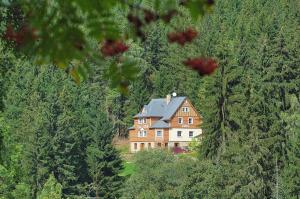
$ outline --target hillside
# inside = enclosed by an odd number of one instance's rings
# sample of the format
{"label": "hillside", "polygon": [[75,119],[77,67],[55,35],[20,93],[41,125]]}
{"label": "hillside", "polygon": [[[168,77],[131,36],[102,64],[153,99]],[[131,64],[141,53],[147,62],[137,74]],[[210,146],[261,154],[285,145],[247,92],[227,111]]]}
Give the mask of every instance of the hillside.
{"label": "hillside", "polygon": [[[300,2],[291,0],[226,0],[215,1],[212,12],[195,21],[187,14],[188,10],[182,9],[182,16],[175,18],[167,25],[162,21],[151,23],[144,29],[147,38],[138,40],[129,38],[127,43],[130,47],[125,53],[126,57],[135,60],[137,69],[127,75],[129,79],[119,82],[124,76],[124,71],[115,76],[107,73],[114,64],[113,57],[100,62],[86,61],[91,73],[80,83],[54,64],[40,64],[1,37],[0,44],[0,199],[29,198],[85,198],[89,197],[108,198],[274,198],[300,199],[300,17]],[[201,144],[196,148],[197,158],[176,156],[164,150],[156,150],[144,151],[124,158],[124,146],[116,148],[112,142],[115,137],[128,138],[128,129],[133,123],[133,118],[151,99],[164,97],[174,91],[179,96],[187,96],[203,118]],[[183,61],[200,55],[218,60],[218,68],[210,75],[202,75],[184,65]],[[166,35],[175,28],[192,26],[199,33],[194,41],[184,45],[170,43]],[[131,31],[125,16],[129,10],[117,8],[118,12],[112,16],[124,32]],[[1,17],[0,26],[0,35],[5,35],[5,28],[12,19],[4,18],[11,12],[1,5]],[[92,39],[86,42],[95,48],[100,44]],[[148,1],[142,1],[144,5],[154,9]],[[125,87],[116,87],[119,83]]]}

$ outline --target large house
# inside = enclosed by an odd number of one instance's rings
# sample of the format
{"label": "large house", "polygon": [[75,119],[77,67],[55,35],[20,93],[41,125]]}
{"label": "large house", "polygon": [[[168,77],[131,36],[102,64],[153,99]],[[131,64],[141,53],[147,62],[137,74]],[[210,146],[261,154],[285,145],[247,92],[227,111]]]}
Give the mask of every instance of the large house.
{"label": "large house", "polygon": [[129,134],[130,148],[131,152],[136,152],[145,149],[163,147],[161,148],[183,147],[181,148],[187,147],[192,140],[202,134],[200,126],[202,122],[202,118],[193,106],[187,97],[176,97],[176,93],[173,93],[173,96],[167,94],[166,98],[152,99],[148,105],[144,105],[140,113],[134,116],[134,125],[129,130]]}

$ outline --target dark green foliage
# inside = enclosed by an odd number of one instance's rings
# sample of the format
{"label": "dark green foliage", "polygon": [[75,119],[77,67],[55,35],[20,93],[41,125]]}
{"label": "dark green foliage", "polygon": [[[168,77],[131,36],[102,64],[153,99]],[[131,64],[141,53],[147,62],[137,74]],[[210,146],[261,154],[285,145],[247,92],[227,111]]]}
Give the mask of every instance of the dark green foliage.
{"label": "dark green foliage", "polygon": [[6,118],[10,126],[9,133],[14,132],[14,143],[20,143],[24,148],[22,154],[23,170],[25,173],[24,179],[19,179],[31,185],[31,196],[34,197],[41,189],[51,172],[62,186],[62,192],[64,196],[71,196],[88,195],[86,184],[92,183],[92,177],[89,172],[87,159],[88,153],[86,148],[95,142],[98,150],[107,155],[102,158],[97,160],[104,164],[113,165],[112,167],[108,167],[103,175],[113,179],[112,185],[102,189],[112,194],[117,194],[117,190],[112,188],[120,186],[122,181],[118,176],[121,164],[117,151],[110,144],[114,134],[112,130],[106,131],[100,129],[103,121],[99,115],[104,110],[101,106],[101,99],[100,95],[94,95],[94,89],[99,89],[100,85],[96,88],[89,87],[86,85],[77,86],[64,74],[54,67],[17,67],[15,72],[11,77],[10,91],[6,100]]}
{"label": "dark green foliage", "polygon": [[[205,21],[203,28],[203,40],[199,41],[200,45],[205,46],[205,52],[209,55],[217,56],[221,65],[215,76],[206,79],[204,84],[203,101],[201,109],[204,119],[203,129],[204,137],[200,150],[201,158],[208,158],[213,160],[224,169],[224,173],[227,177],[224,188],[228,194],[221,198],[264,198],[279,197],[282,187],[279,176],[285,166],[285,162],[287,151],[288,133],[285,129],[288,123],[282,119],[282,114],[290,111],[289,103],[287,98],[289,94],[299,94],[299,53],[295,43],[299,43],[299,23],[296,19],[295,5],[299,9],[299,5],[292,2],[280,1],[276,3],[269,1],[262,2],[254,0],[252,1],[221,1],[217,3],[214,14]],[[256,17],[248,18],[249,14]],[[290,23],[286,22],[287,17]]]}
{"label": "dark green foliage", "polygon": [[196,164],[194,160],[188,159],[179,159],[179,160],[167,151],[157,150],[152,150],[148,152],[141,152],[136,155],[135,163],[136,167],[136,172],[132,174],[126,182],[126,186],[123,192],[123,198],[180,198],[182,192],[181,188],[189,176],[192,175],[192,169]]}
{"label": "dark green foliage", "polygon": [[120,158],[118,153],[111,144],[113,136],[113,130],[112,126],[106,116],[107,115],[95,113],[93,128],[93,132],[91,136],[91,141],[87,149],[87,161],[89,174],[92,179],[90,186],[92,189],[92,195],[103,198],[118,198],[120,194],[120,189],[122,185],[122,177],[118,176],[122,168],[122,162]]}
{"label": "dark green foliage", "polygon": [[[212,15],[204,18],[202,25],[195,21],[195,28],[200,32],[196,42],[182,46],[168,43],[166,37],[168,32],[184,28],[192,24],[188,10],[181,8],[182,16],[171,20],[171,26],[166,26],[161,22],[151,24],[143,30],[148,34],[145,42],[128,41],[131,49],[126,53],[126,58],[136,61],[139,71],[136,81],[132,81],[133,72],[122,67],[117,67],[115,60],[85,62],[95,73],[83,83],[76,85],[69,79],[67,74],[51,65],[36,66],[26,57],[20,58],[0,39],[0,198],[35,198],[46,193],[58,183],[62,185],[62,197],[83,197],[120,198],[120,188],[124,185],[123,196],[129,198],[300,198],[299,136],[300,40],[299,1],[281,0],[276,2],[269,0],[230,0],[217,2]],[[132,126],[132,118],[151,98],[164,97],[174,91],[179,95],[188,97],[203,117],[203,137],[199,150],[199,160],[189,159],[181,159],[164,151],[152,151],[139,153],[136,157],[136,170],[124,184],[119,174],[122,168],[121,158],[111,143],[115,135],[127,136],[127,127]],[[60,14],[49,29],[69,29],[57,38],[52,38],[46,41],[58,40],[62,42],[49,47],[49,57],[58,57],[58,65],[65,67],[66,60],[76,58],[81,59],[83,55],[71,44],[86,32],[88,40],[80,41],[92,47],[84,50],[94,50],[92,54],[99,56],[98,42],[89,39],[94,36],[88,30],[98,24],[86,24],[88,29],[78,29],[77,24],[81,24],[80,14],[76,13],[66,20],[68,24],[61,28],[57,24],[69,14],[63,12],[68,8],[68,4],[53,2],[47,10],[58,10]],[[217,71],[209,77],[202,77],[180,64],[188,57],[195,57],[200,55],[215,57],[219,63]],[[120,11],[110,17],[113,21],[108,30],[121,27],[120,32],[129,32],[125,17],[127,9],[113,8]],[[124,90],[130,81],[128,96],[110,88],[110,84],[124,84]],[[161,13],[159,1],[143,1],[140,5],[153,9],[154,5]],[[68,40],[65,46],[71,51],[52,51],[59,48],[64,39]],[[85,6],[88,10],[93,8],[88,4],[76,2],[74,6],[80,10]],[[111,8],[119,3],[110,2],[102,8]],[[83,70],[84,65],[77,60],[73,64]],[[5,29],[5,19],[0,24],[0,33]],[[106,36],[101,33],[98,40],[102,41]],[[76,29],[70,37],[70,26]],[[104,79],[105,74],[111,80]],[[57,182],[51,177],[52,173]]]}
{"label": "dark green foliage", "polygon": [[287,160],[285,164],[285,167],[282,173],[284,198],[300,198],[300,105],[299,99],[295,96],[290,96],[291,107],[291,111],[283,116],[288,124],[286,129],[288,133],[287,152]]}

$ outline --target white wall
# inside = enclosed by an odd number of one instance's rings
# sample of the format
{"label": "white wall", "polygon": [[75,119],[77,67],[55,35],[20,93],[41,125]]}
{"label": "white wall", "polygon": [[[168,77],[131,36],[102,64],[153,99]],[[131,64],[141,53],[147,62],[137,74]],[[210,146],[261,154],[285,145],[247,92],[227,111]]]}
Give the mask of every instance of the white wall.
{"label": "white wall", "polygon": [[[192,141],[192,138],[201,134],[202,134],[202,129],[198,128],[199,129],[189,129],[177,128],[173,128],[169,130],[169,141],[172,142],[176,141],[180,142],[181,141],[185,142],[185,141],[189,142]],[[177,137],[177,131],[182,131],[181,136],[182,137]],[[193,132],[193,137],[189,137],[189,131],[193,131],[194,133]]]}

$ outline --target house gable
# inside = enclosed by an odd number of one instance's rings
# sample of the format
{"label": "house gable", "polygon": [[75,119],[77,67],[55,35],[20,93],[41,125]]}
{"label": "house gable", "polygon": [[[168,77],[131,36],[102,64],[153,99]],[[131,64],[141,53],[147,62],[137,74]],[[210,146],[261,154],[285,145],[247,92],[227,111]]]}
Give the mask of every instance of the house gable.
{"label": "house gable", "polygon": [[[191,100],[185,99],[181,105],[178,108],[175,113],[171,118],[170,122],[170,126],[173,128],[200,128],[200,126],[202,123],[202,118],[201,116],[196,110],[190,101]],[[182,118],[182,124],[179,123],[179,118]],[[191,118],[192,122],[193,123],[189,123],[189,118]],[[187,107],[188,111],[182,109]]]}

